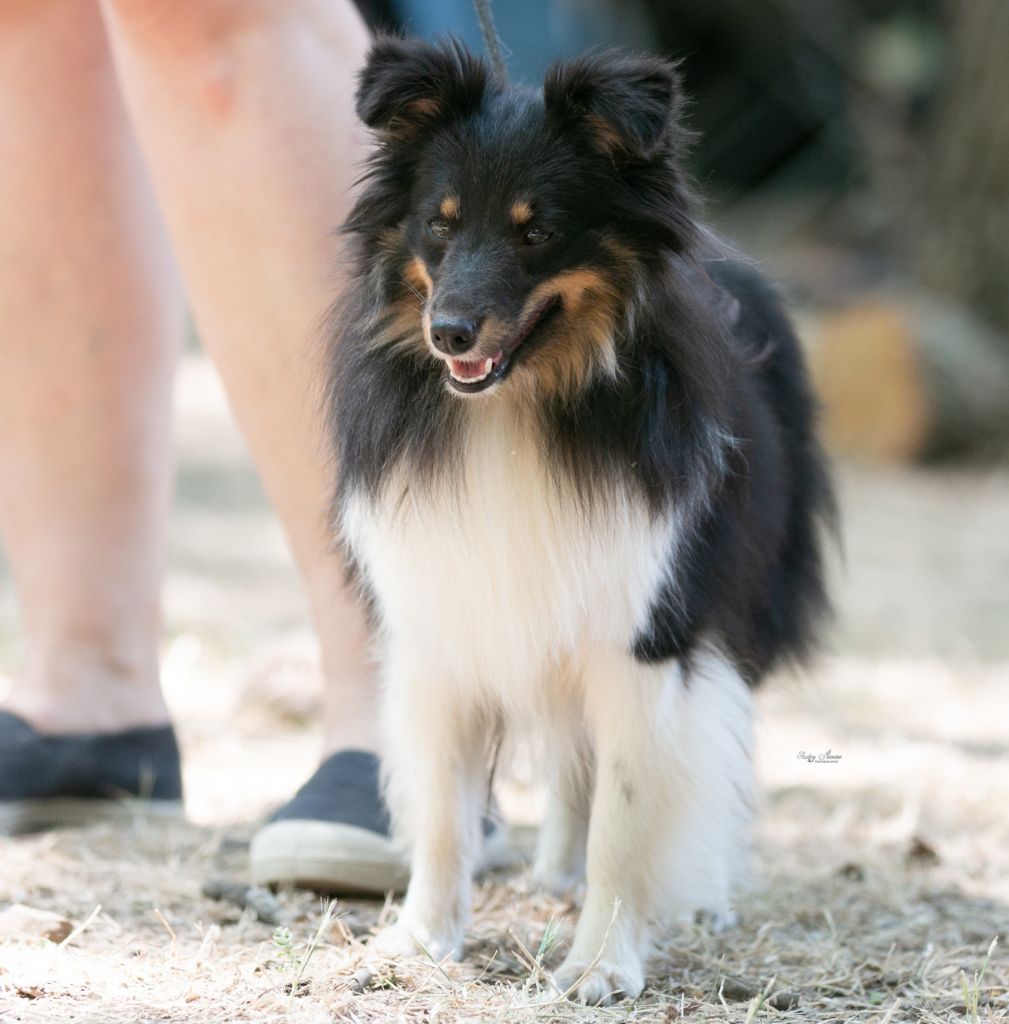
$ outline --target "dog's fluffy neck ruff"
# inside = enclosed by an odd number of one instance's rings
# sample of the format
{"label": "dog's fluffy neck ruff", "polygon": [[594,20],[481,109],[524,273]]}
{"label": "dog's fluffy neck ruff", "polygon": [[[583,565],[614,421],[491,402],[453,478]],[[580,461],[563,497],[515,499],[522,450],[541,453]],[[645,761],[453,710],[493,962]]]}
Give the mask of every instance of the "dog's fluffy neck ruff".
{"label": "dog's fluffy neck ruff", "polygon": [[[422,489],[436,479],[456,474],[469,431],[485,417],[509,413],[551,473],[583,502],[597,493],[608,495],[616,481],[637,485],[655,513],[675,503],[684,508],[701,506],[719,485],[735,445],[725,383],[717,378],[727,354],[722,329],[676,280],[686,261],[671,257],[645,269],[612,326],[607,346],[585,346],[587,365],[577,389],[557,392],[516,371],[491,393],[471,396],[454,393],[445,381],[445,368],[431,356],[418,324],[372,352],[370,362],[391,384],[381,407],[373,404],[362,417],[356,402],[345,397],[346,425],[341,437],[352,444],[358,430],[370,433],[357,450],[373,445],[379,457],[365,461],[344,457],[344,486],[360,483],[374,491],[402,464],[414,486]],[[672,400],[677,412],[671,421],[665,414],[665,405]],[[669,333],[681,339],[670,352]],[[424,429],[411,433],[410,425],[423,422]],[[364,353],[346,352],[354,359]]]}

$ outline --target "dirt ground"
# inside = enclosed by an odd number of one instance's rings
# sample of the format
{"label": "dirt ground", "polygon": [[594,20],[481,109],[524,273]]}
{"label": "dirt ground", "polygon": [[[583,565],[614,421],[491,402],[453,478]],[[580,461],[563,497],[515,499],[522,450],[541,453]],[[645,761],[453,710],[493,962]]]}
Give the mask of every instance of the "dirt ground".
{"label": "dirt ground", "polygon": [[[207,879],[243,879],[248,836],[263,813],[289,796],[312,769],[318,750],[316,668],[302,602],[282,544],[206,362],[192,353],[184,363],[179,390],[179,482],[166,601],[165,685],[185,750],[189,824],[140,822],[0,840],[0,912],[11,902],[55,912],[78,926],[64,942],[0,937],[0,1022],[257,1022],[679,1021],[1009,1021],[1009,469],[898,471],[839,469],[846,563],[834,565],[839,621],[827,652],[809,678],[774,680],[761,694],[760,765],[766,799],[758,835],[756,881],[736,930],[716,937],[691,923],[673,929],[651,967],[649,988],[639,1001],[599,1011],[561,1002],[548,973],[559,962],[574,919],[572,906],[531,892],[521,870],[481,883],[464,964],[367,965],[364,941],[385,910],[380,902],[340,902],[330,909],[310,893],[280,893],[276,905],[286,932],[231,904],[200,894]],[[0,575],[0,667],[15,672],[20,656],[10,582]],[[539,806],[535,788],[513,783],[501,798],[523,837]],[[830,750],[839,760],[813,764],[798,755]],[[979,981],[994,937],[1001,936]]]}

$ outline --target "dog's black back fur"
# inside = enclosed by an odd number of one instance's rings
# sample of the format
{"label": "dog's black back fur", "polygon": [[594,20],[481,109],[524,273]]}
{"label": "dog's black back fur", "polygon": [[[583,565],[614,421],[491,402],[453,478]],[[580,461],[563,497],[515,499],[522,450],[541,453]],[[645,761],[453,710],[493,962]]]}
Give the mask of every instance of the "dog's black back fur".
{"label": "dog's black back fur", "polygon": [[[676,115],[680,99],[676,74],[665,61],[608,54],[589,56],[552,70],[542,95],[520,90],[496,91],[483,64],[459,48],[385,39],[362,78],[358,112],[380,138],[362,193],[347,223],[357,275],[350,294],[335,314],[331,391],[333,432],[343,489],[380,490],[391,469],[405,463],[417,489],[455,470],[465,438],[463,403],[447,391],[441,367],[409,343],[409,326],[389,344],[390,324],[407,296],[403,274],[417,243],[411,233],[411,212],[442,161],[465,161],[471,151],[498,154],[497,175],[536,173],[529,165],[546,161],[543,175],[568,175],[569,215],[596,233],[615,237],[637,267],[633,278],[602,248],[566,257],[613,277],[621,298],[616,334],[619,376],[594,378],[576,394],[545,396],[537,409],[543,451],[569,501],[598,500],[615,480],[630,481],[655,515],[678,510],[684,535],[646,630],[634,641],[634,656],[649,662],[688,657],[699,639],[716,634],[751,683],[777,663],[806,656],[826,607],[819,530],[832,515],[832,498],[823,458],[814,436],[814,402],[797,341],[774,293],[749,265],[726,256],[695,223],[679,159],[684,137]],[[609,126],[610,159],[600,159],[585,125],[586,113]]]}
{"label": "dog's black back fur", "polygon": [[635,655],[649,661],[688,654],[697,637],[713,630],[723,638],[744,675],[754,682],[779,660],[800,660],[811,652],[817,626],[827,610],[821,563],[821,526],[834,520],[833,501],[823,458],[814,434],[815,405],[797,340],[775,294],[761,277],[745,264],[725,261],[703,264],[712,280],[738,301],[738,314],[731,332],[731,369],[727,367],[725,385],[731,389],[731,408],[724,426],[736,441],[727,453],[727,471],[677,557],[677,569],[653,613],[649,630],[637,639]]}

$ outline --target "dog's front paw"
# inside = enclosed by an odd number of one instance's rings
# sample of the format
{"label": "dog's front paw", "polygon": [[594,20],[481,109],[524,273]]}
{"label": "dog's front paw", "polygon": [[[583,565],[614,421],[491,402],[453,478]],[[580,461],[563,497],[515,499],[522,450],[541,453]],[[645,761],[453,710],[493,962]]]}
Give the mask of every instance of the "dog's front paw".
{"label": "dog's front paw", "polygon": [[591,967],[588,963],[565,961],[556,973],[556,979],[562,991],[566,992],[573,988],[574,997],[590,1005],[609,1005],[623,998],[635,998],[643,991],[645,979],[640,965],[622,966],[606,960],[601,960]]}
{"label": "dog's front paw", "polygon": [[381,958],[394,959],[417,957],[421,952],[421,948],[416,939],[404,925],[399,923],[385,927],[369,940],[367,949],[373,955]]}
{"label": "dog's front paw", "polygon": [[411,958],[421,956],[429,956],[435,960],[440,961],[449,957],[457,961],[462,959],[463,951],[462,934],[434,935],[421,926],[412,926],[409,922],[401,921],[383,929],[369,941],[368,948],[374,956],[389,959]]}

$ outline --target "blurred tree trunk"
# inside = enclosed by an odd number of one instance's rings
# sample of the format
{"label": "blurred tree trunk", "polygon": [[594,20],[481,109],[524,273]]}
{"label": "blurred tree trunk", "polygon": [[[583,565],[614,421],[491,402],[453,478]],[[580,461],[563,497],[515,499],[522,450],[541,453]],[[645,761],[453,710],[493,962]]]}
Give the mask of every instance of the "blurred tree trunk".
{"label": "blurred tree trunk", "polygon": [[932,132],[923,149],[917,177],[910,228],[911,259],[924,283],[937,291],[951,294],[1004,330],[1003,338],[1009,338],[1009,0],[947,0],[945,10],[951,47],[948,78],[941,95]]}

